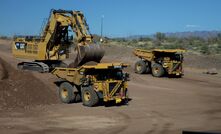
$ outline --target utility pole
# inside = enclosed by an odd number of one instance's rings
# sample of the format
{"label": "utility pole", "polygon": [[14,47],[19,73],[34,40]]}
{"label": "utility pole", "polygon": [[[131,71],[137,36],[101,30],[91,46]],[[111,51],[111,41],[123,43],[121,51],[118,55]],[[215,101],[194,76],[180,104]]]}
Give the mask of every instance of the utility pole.
{"label": "utility pole", "polygon": [[102,15],[101,18],[101,35],[100,42],[103,42],[103,23],[104,15]]}

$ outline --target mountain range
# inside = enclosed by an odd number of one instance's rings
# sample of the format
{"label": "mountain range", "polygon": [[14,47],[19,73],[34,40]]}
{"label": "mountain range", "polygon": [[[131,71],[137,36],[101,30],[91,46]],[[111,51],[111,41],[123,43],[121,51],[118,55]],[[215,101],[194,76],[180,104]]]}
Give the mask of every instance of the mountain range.
{"label": "mountain range", "polygon": [[[221,31],[186,31],[184,32],[173,32],[163,33],[168,37],[175,37],[179,38],[192,37],[197,37],[204,38],[215,37],[219,34],[221,34]],[[155,34],[150,34],[152,35],[134,35],[126,37],[128,39],[136,39],[143,38],[147,37],[154,38]]]}

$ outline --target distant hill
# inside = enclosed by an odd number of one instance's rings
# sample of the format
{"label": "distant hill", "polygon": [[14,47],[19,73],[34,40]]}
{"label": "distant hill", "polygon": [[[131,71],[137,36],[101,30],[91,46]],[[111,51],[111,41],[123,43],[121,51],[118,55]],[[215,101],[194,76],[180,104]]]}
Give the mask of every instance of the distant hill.
{"label": "distant hill", "polygon": [[206,38],[213,37],[217,36],[217,34],[221,33],[221,31],[198,31],[190,32],[186,31],[188,32],[180,32],[170,33],[166,33],[165,32],[166,36],[171,36],[180,38],[189,37],[197,37]]}
{"label": "distant hill", "polygon": [[[213,37],[217,36],[217,34],[221,33],[221,31],[196,31],[190,32],[192,31],[185,31],[187,32],[182,32],[166,33],[164,34],[168,37],[175,37],[180,38],[191,37],[195,37],[206,38]],[[154,34],[150,35],[134,35],[126,37],[126,39],[130,39],[129,40],[133,39],[146,38],[144,37],[154,38]]]}

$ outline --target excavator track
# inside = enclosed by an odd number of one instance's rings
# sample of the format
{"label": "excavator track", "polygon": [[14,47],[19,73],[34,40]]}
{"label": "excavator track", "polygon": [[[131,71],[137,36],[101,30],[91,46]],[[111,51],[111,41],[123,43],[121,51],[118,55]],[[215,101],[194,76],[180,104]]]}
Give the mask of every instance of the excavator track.
{"label": "excavator track", "polygon": [[26,70],[37,71],[42,73],[46,73],[49,72],[49,66],[46,64],[42,62],[22,62],[18,64],[17,67],[19,70]]}

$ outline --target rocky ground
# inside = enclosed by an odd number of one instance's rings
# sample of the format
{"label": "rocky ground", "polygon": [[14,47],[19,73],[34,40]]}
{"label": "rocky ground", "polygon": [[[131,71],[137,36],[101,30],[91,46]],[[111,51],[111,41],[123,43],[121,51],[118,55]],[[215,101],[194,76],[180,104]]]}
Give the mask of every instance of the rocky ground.
{"label": "rocky ground", "polygon": [[219,72],[221,60],[217,57],[193,55],[189,54],[185,56],[185,74],[183,78],[155,78],[150,75],[138,75],[133,72],[133,63],[138,59],[131,54],[133,49],[121,46],[105,46],[106,50],[106,55],[102,62],[119,61],[127,62],[132,66],[125,70],[130,73],[131,79],[129,82],[129,93],[131,100],[128,105],[107,107],[101,106],[91,108],[82,106],[82,103],[72,104],[61,104],[57,96],[57,88],[54,82],[57,78],[51,74],[43,74],[27,71],[20,71],[16,69],[16,64],[20,61],[12,56],[10,50],[10,41],[0,40],[0,129],[2,134],[31,134],[44,133],[51,134],[88,133],[92,134],[107,133],[116,133],[124,134],[133,133],[156,134],[175,134],[180,133],[184,130],[221,132],[221,78],[220,74],[214,75],[203,74],[201,71],[212,68],[216,68]]}

